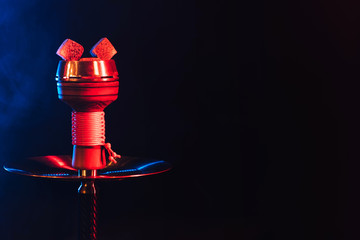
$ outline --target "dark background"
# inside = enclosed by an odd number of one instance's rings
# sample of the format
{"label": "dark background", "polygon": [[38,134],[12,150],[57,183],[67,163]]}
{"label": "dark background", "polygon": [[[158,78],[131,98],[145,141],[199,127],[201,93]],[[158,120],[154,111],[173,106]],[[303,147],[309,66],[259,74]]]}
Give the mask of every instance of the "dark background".
{"label": "dark background", "polygon": [[[254,1],[231,3],[220,1],[37,1],[0,1],[0,123],[1,163],[22,157],[71,153],[70,108],[58,100],[54,77],[59,57],[54,54],[64,39],[70,38],[82,44],[87,52],[101,38],[106,36],[116,47],[118,54],[114,57],[120,74],[119,99],[106,109],[107,139],[119,154],[164,159],[173,163],[174,169],[166,174],[116,182],[99,184],[100,214],[100,236],[104,239],[208,239],[359,239],[359,152],[360,116],[358,112],[359,95],[360,33],[359,4],[352,1],[333,3],[326,1],[292,2]],[[77,225],[77,183],[28,178],[0,172],[0,239],[76,239]]]}

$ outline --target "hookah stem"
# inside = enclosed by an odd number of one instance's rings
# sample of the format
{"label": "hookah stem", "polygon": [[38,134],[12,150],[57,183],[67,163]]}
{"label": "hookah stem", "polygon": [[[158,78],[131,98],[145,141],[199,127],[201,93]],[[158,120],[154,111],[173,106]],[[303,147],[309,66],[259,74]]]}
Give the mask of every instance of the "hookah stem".
{"label": "hookah stem", "polygon": [[[78,190],[79,198],[79,240],[97,240],[97,195],[94,180],[89,179],[85,179],[81,184]],[[96,176],[96,170],[79,170],[79,176]]]}

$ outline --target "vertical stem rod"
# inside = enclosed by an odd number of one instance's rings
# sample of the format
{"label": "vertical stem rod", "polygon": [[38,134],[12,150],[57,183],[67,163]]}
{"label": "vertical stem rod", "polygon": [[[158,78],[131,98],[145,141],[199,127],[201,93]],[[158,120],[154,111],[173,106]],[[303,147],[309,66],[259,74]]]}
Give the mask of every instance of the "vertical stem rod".
{"label": "vertical stem rod", "polygon": [[[78,190],[79,198],[79,240],[97,240],[97,194],[94,180],[84,179],[81,184]],[[92,176],[96,176],[96,170],[79,170],[79,176],[85,177]]]}

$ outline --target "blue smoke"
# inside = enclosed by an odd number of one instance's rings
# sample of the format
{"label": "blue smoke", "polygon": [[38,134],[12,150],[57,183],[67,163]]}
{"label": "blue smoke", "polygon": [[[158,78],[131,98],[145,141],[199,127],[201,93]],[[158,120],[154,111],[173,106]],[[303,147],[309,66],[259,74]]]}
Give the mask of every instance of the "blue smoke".
{"label": "blue smoke", "polygon": [[[22,155],[34,155],[30,150],[46,149],[51,153],[55,152],[49,146],[58,144],[52,140],[56,137],[63,140],[65,136],[56,136],[63,129],[55,130],[57,125],[68,127],[53,121],[59,114],[69,113],[69,109],[57,99],[55,75],[57,64],[60,59],[55,53],[62,41],[66,38],[66,17],[64,13],[68,7],[68,1],[22,0],[0,0],[0,161],[1,169],[5,161],[11,161]],[[7,174],[2,168],[0,172],[0,201],[1,205],[0,212],[0,225],[1,239],[34,239],[34,235],[40,235],[38,239],[45,239],[43,235],[49,234],[50,230],[45,227],[43,232],[38,230],[36,234],[30,227],[25,227],[21,232],[17,231],[11,222],[17,206],[24,203],[23,199],[26,198],[30,206],[34,206],[38,201],[47,196],[53,196],[49,189],[47,195],[38,198],[31,192],[34,187],[34,181],[26,180]],[[25,214],[19,218],[15,217],[18,224],[25,226],[30,221],[39,221],[40,217],[34,218]],[[66,230],[68,235],[73,235],[71,226],[67,226]],[[59,106],[64,109],[64,112],[52,111]],[[23,187],[19,195],[12,189]],[[43,209],[49,208],[49,205],[36,205]]]}
{"label": "blue smoke", "polygon": [[64,39],[65,20],[66,18],[63,13],[68,6],[68,1],[29,1],[25,0],[11,1],[0,0],[0,120],[0,154],[4,157],[16,148],[12,146],[21,144],[21,136],[28,136],[35,133],[34,127],[43,124],[51,110],[57,100],[56,93],[56,84],[54,79],[57,63],[59,59],[55,54],[56,50]]}

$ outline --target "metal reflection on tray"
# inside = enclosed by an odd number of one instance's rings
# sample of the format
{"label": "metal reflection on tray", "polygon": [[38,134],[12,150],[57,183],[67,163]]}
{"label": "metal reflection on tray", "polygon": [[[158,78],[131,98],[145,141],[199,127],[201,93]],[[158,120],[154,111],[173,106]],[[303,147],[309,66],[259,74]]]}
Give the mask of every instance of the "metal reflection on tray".
{"label": "metal reflection on tray", "polygon": [[4,165],[4,169],[10,172],[22,175],[45,178],[68,179],[72,180],[93,179],[121,179],[156,174],[170,170],[170,164],[162,160],[156,160],[143,158],[122,156],[122,157],[117,163],[109,162],[105,168],[97,170],[97,174],[94,176],[80,176],[77,169],[74,169],[71,164],[73,158],[69,155],[48,155],[50,156],[33,157],[21,160],[8,162]]}

